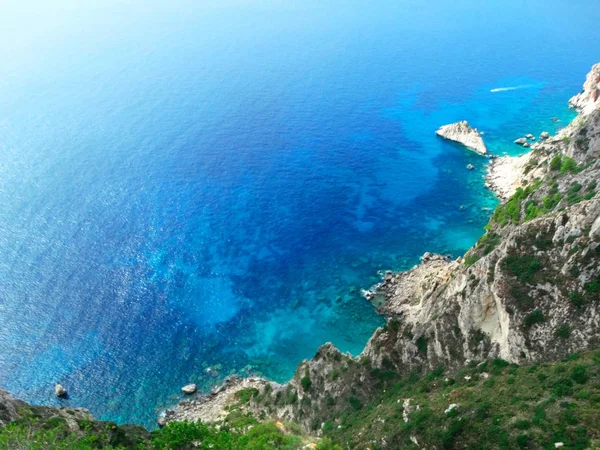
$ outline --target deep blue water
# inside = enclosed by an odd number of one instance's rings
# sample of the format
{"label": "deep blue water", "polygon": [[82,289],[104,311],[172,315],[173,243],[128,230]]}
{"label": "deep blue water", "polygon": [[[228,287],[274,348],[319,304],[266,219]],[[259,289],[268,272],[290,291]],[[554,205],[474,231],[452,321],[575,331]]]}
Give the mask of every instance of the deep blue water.
{"label": "deep blue water", "polygon": [[230,373],[256,373],[283,381],[326,340],[357,355],[381,320],[358,292],[377,281],[379,270],[409,268],[425,250],[461,255],[478,237],[496,201],[482,185],[487,160],[433,135],[438,126],[464,118],[486,132],[485,139],[494,154],[515,153],[514,139],[528,132],[554,131],[573,117],[565,102],[580,89],[588,69],[600,58],[600,6],[596,0],[496,1],[459,0],[337,1],[223,0],[219,2],[157,1],[47,2],[25,0],[4,4],[0,23],[0,385],[27,401],[54,405],[53,384],[60,381],[72,394],[66,403],[90,408],[98,418],[152,424],[158,410],[177,401],[180,386],[195,381],[206,390]]}

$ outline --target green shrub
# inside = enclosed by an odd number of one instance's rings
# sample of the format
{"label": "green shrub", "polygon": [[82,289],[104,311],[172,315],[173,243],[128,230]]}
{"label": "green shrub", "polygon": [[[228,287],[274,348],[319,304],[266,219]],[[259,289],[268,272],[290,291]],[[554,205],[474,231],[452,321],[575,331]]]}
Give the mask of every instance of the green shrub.
{"label": "green shrub", "polygon": [[334,444],[332,440],[326,437],[320,441],[316,447],[316,450],[343,450],[341,446]]}
{"label": "green shrub", "polygon": [[583,365],[577,365],[572,369],[571,374],[571,378],[576,382],[580,384],[584,384],[588,381],[589,377],[587,373],[587,366]]}
{"label": "green shrub", "polygon": [[310,391],[312,386],[312,382],[309,376],[307,375],[301,378],[301,383],[302,389],[306,392]]}
{"label": "green shrub", "polygon": [[481,257],[477,253],[473,252],[466,254],[464,260],[464,261],[467,266],[470,266],[477,262]]}
{"label": "green shrub", "polygon": [[541,310],[534,310],[526,316],[525,317],[524,322],[524,326],[528,328],[531,327],[536,324],[542,323],[545,321],[545,317]]}
{"label": "green shrub", "polygon": [[570,329],[569,325],[561,325],[556,329],[555,334],[558,337],[565,339],[569,338],[570,334]]}
{"label": "green shrub", "polygon": [[255,388],[245,388],[247,389],[242,389],[235,394],[237,398],[240,402],[244,404],[249,403],[251,399],[259,394],[259,390]]}
{"label": "green shrub", "polygon": [[531,255],[509,255],[504,260],[502,264],[503,270],[504,270],[524,282],[533,282],[535,275],[542,267],[541,262]]}
{"label": "green shrub", "polygon": [[577,163],[573,159],[569,157],[565,157],[560,168],[560,172],[562,173],[571,172],[577,172],[578,168]]}
{"label": "green shrub", "polygon": [[561,155],[557,155],[552,158],[552,159],[549,166],[551,170],[556,171],[560,170],[560,169],[562,165],[562,157]]}
{"label": "green shrub", "polygon": [[583,306],[585,302],[585,298],[584,298],[583,294],[577,291],[573,291],[569,292],[569,298],[571,303],[577,308],[579,308]]}
{"label": "green shrub", "polygon": [[362,404],[358,398],[354,396],[350,396],[348,399],[348,401],[351,407],[355,410],[359,410],[362,408]]}
{"label": "green shrub", "polygon": [[416,345],[420,353],[425,354],[427,354],[428,345],[428,341],[426,337],[424,336],[420,336],[416,341]]}

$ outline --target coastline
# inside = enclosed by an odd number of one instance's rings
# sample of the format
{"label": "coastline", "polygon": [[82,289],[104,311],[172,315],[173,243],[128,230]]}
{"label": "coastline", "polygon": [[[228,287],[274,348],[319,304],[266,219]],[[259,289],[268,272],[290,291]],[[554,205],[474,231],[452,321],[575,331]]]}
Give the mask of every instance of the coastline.
{"label": "coastline", "polygon": [[[554,321],[535,323],[546,332],[528,336],[531,325],[523,327],[527,320],[514,294],[506,295],[503,286],[514,282],[503,266],[495,267],[523,243],[521,234],[538,236],[541,232],[559,235],[556,248],[550,249],[545,240],[525,250],[527,255],[538,247],[555,254],[549,256],[547,271],[564,272],[561,258],[578,252],[584,244],[564,237],[581,235],[581,229],[592,230],[586,240],[600,233],[600,208],[593,182],[589,197],[574,198],[572,192],[566,201],[570,216],[552,213],[573,186],[578,186],[576,194],[587,181],[586,168],[595,179],[600,169],[584,162],[594,155],[587,152],[600,144],[593,132],[588,136],[587,122],[593,129],[600,126],[600,91],[590,80],[600,79],[600,64],[596,64],[586,78],[583,91],[568,102],[580,113],[554,136],[535,143],[527,153],[516,157],[506,156],[493,159],[489,165],[485,184],[500,200],[502,205],[520,187],[534,186],[527,196],[539,187],[539,181],[551,175],[551,159],[566,156],[574,164],[582,163],[581,170],[564,170],[562,181],[541,189],[536,200],[530,197],[531,205],[541,204],[543,194],[550,194],[556,201],[545,215],[537,210],[537,216],[522,219],[521,202],[517,218],[494,224],[474,246],[454,261],[446,256],[425,253],[420,264],[407,271],[398,273],[386,272],[381,283],[363,292],[380,312],[389,316],[388,326],[376,330],[359,356],[344,355],[330,343],[322,345],[313,358],[300,363],[294,377],[282,385],[263,379],[230,379],[207,396],[178,404],[174,411],[167,410],[158,425],[177,420],[199,420],[214,422],[222,419],[231,405],[241,400],[234,395],[244,388],[257,390],[261,387],[265,397],[296,393],[296,400],[306,397],[327,406],[326,396],[356,395],[347,383],[324,379],[324,375],[358,361],[357,373],[352,376],[361,384],[374,373],[366,371],[360,362],[367,360],[374,368],[394,367],[400,372],[444,366],[458,368],[470,361],[498,358],[517,364],[560,358],[571,352],[593,347],[597,334],[594,328],[582,319],[579,309],[559,290],[552,293],[544,289],[536,299],[538,308],[544,308],[547,315],[557,317]],[[572,312],[570,322],[584,334],[569,348],[556,332],[558,321],[564,319],[566,312]],[[281,405],[271,412],[282,418],[295,419],[309,427],[308,419],[298,413],[296,401],[288,405]],[[311,395],[311,375],[318,378],[322,388],[319,394]],[[590,139],[587,150],[581,144],[583,136]],[[593,280],[593,266],[583,280]],[[251,403],[242,408],[254,413]],[[368,396],[370,388],[365,386],[364,397]],[[579,283],[579,277],[574,275],[573,283]],[[383,301],[378,308],[374,303]],[[442,306],[446,316],[439,311]]]}
{"label": "coastline", "polygon": [[[194,421],[201,420],[206,423],[214,423],[222,421],[228,414],[228,407],[238,404],[240,400],[235,396],[239,391],[247,389],[260,389],[269,384],[272,388],[280,388],[286,386],[267,379],[258,377],[242,378],[235,375],[226,379],[209,393],[200,393],[194,398],[181,400],[178,404],[167,408],[159,416],[157,422],[161,427],[172,421]],[[537,142],[525,153],[518,156],[505,156],[492,158],[484,178],[484,184],[503,204],[520,187],[526,186],[529,180],[535,178],[538,174],[539,169],[527,170],[527,166],[532,162],[533,151],[541,146],[544,142]],[[428,276],[431,271],[430,265],[441,261],[446,280],[450,275],[447,269],[462,264],[465,255],[460,256],[449,265],[442,255],[429,254],[431,261],[424,256],[421,263],[405,273],[412,274],[414,269],[422,268]],[[387,279],[391,276],[391,272],[387,271],[383,278],[382,282],[362,290],[364,297],[374,305],[380,314],[385,315],[393,312],[377,306],[376,302],[380,288],[385,287],[386,281],[395,281],[398,277]],[[560,140],[571,124],[567,124],[545,142],[552,144]],[[361,353],[357,358],[369,351],[369,342]],[[373,330],[374,337],[378,330]],[[437,273],[439,267],[433,271]],[[328,343],[323,347],[332,345]]]}

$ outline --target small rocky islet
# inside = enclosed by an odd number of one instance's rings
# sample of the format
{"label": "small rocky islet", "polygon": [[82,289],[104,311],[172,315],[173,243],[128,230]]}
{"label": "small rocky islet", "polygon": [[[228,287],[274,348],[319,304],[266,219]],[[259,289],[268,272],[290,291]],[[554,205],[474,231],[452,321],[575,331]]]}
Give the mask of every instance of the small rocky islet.
{"label": "small rocky islet", "polygon": [[471,150],[481,155],[487,155],[488,151],[481,134],[476,128],[472,128],[467,121],[462,121],[442,126],[436,132],[437,135],[445,139],[459,143]]}

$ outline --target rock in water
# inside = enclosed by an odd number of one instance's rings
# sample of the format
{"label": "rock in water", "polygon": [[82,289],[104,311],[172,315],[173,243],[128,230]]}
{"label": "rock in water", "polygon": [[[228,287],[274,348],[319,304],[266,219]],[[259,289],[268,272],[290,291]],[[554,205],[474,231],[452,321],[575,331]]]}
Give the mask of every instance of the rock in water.
{"label": "rock in water", "polygon": [[487,149],[479,132],[476,128],[472,128],[467,121],[463,121],[443,126],[436,132],[436,134],[446,139],[461,143],[469,149],[483,155],[487,155]]}
{"label": "rock in water", "polygon": [[185,386],[181,389],[183,393],[184,394],[189,395],[193,394],[197,391],[197,387],[196,384],[190,384]]}
{"label": "rock in water", "polygon": [[515,144],[519,145],[523,145],[527,144],[527,139],[525,138],[520,138],[516,140],[515,139]]}
{"label": "rock in water", "polygon": [[550,136],[551,135],[547,132],[545,131],[541,133],[540,138],[541,139],[548,139]]}
{"label": "rock in water", "polygon": [[60,384],[56,384],[55,387],[55,395],[59,398],[63,398],[67,396],[67,390]]}

